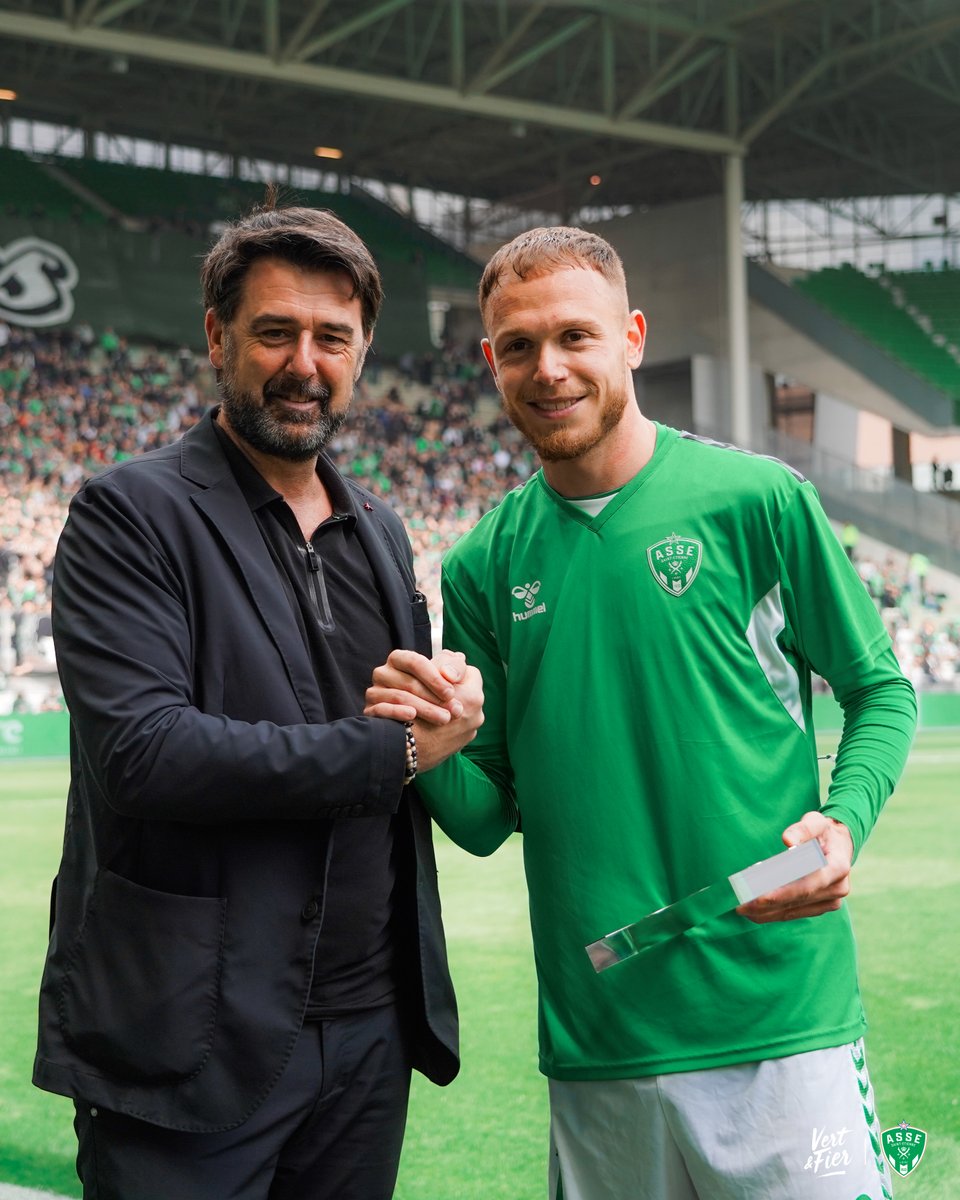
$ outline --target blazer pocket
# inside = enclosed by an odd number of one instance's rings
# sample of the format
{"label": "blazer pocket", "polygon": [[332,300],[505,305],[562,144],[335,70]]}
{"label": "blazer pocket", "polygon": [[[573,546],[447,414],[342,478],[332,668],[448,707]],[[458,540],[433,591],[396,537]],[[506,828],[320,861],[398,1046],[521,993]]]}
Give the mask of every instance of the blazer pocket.
{"label": "blazer pocket", "polygon": [[58,1011],[65,1040],[87,1063],[125,1081],[157,1083],[181,1080],[199,1073],[210,1053],[217,1019],[226,899],[176,895],[140,886],[105,869],[98,874],[82,924],[68,958]]}

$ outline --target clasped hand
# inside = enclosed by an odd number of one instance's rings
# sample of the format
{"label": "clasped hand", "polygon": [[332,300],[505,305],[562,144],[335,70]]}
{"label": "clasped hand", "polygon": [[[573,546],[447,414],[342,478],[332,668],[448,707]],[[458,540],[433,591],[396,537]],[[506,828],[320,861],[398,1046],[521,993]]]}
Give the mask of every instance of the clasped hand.
{"label": "clasped hand", "polygon": [[419,771],[425,771],[437,765],[472,741],[484,720],[482,680],[478,669],[468,665],[463,654],[443,650],[431,660],[412,650],[393,650],[383,665],[373,671],[371,686],[367,689],[364,715],[412,723],[417,743]]}

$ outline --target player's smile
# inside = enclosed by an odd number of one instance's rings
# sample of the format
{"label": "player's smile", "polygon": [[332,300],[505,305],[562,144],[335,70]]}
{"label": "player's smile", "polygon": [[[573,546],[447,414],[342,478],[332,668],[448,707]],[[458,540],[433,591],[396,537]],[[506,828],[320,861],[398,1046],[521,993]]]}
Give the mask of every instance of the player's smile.
{"label": "player's smile", "polygon": [[534,399],[526,401],[527,405],[547,420],[557,419],[573,413],[583,398],[582,396],[544,399]]}
{"label": "player's smile", "polygon": [[546,276],[510,279],[491,293],[485,315],[490,336],[483,348],[496,379],[506,413],[546,462],[576,460],[603,443],[618,426],[632,391],[629,370],[639,364],[643,338],[642,316],[627,313],[624,298],[602,275],[591,269],[570,266]]}

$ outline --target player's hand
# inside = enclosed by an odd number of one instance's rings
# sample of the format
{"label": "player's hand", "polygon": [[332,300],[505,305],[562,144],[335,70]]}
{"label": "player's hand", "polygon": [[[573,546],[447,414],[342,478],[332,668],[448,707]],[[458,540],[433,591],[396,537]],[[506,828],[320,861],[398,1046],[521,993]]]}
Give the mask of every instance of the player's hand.
{"label": "player's hand", "polygon": [[412,650],[397,649],[391,652],[385,664],[374,669],[371,686],[366,690],[364,715],[406,721],[419,719],[435,724],[446,724],[464,714],[463,701],[456,695],[456,685],[461,684],[469,671],[463,653],[441,650],[432,660]]}
{"label": "player's hand", "polygon": [[482,680],[478,669],[467,665],[463,654],[442,650],[432,661],[412,651],[394,650],[384,665],[375,669],[371,686],[367,691],[364,715],[413,722],[420,771],[430,770],[473,740],[484,719]]}
{"label": "player's hand", "polygon": [[839,909],[850,890],[850,876],[853,854],[853,840],[845,825],[817,811],[805,813],[800,821],[788,827],[782,834],[782,839],[788,848],[817,837],[827,862],[826,866],[795,882],[767,894],[737,908],[736,912],[758,924],[816,916]]}

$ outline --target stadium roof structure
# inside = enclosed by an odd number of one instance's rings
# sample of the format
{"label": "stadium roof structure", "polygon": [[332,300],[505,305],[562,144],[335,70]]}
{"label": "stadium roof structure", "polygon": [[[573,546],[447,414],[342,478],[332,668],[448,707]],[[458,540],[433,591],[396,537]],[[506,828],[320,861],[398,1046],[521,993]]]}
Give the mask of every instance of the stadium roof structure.
{"label": "stadium roof structure", "polygon": [[0,0],[0,87],[18,93],[4,114],[292,164],[316,165],[315,146],[342,149],[341,172],[486,199],[500,205],[565,214],[586,206],[655,205],[722,192],[725,156],[743,157],[746,200],[950,193],[960,190],[957,120],[960,107],[960,7],[955,0],[511,0],[38,0]]}

